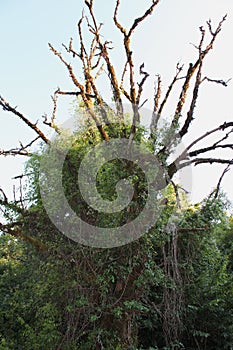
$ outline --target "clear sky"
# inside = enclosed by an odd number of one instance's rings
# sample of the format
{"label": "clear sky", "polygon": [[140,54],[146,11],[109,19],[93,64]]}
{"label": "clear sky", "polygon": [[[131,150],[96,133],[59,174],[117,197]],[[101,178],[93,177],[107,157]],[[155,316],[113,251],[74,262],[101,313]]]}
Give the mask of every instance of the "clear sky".
{"label": "clear sky", "polygon": [[[48,41],[60,50],[62,43],[68,43],[70,36],[74,37],[74,43],[77,43],[76,36],[76,25],[83,7],[83,0],[70,0],[66,1],[58,0],[0,0],[0,30],[1,34],[0,79],[0,94],[34,121],[41,118],[44,113],[51,113],[52,104],[50,96],[59,85],[64,90],[73,88],[65,69],[49,50]],[[196,57],[195,48],[189,43],[197,43],[200,37],[198,28],[210,17],[215,25],[228,12],[228,18],[218,39],[214,49],[205,64],[205,72],[210,78],[225,79],[233,77],[233,43],[232,39],[233,27],[233,5],[232,0],[161,0],[161,4],[157,7],[155,11],[135,33],[133,44],[135,55],[135,60],[138,66],[144,61],[147,70],[151,75],[145,93],[145,97],[152,98],[154,77],[158,72],[162,75],[164,91],[173,77],[177,61],[187,64],[194,61]],[[192,125],[191,136],[196,137],[201,133],[219,125],[223,122],[233,120],[232,106],[233,82],[226,88],[215,85],[207,84],[202,89],[196,114],[196,119]],[[18,141],[26,142],[35,135],[18,119],[0,110],[0,130],[1,148],[10,148],[17,145]],[[112,16],[115,0],[95,0],[95,6],[98,19],[105,24],[103,32],[108,39],[113,40],[116,49],[112,51],[113,62],[120,68],[122,57],[120,53],[120,34],[114,29]],[[209,192],[216,184],[223,168],[213,165],[200,167],[194,169],[192,196],[194,201],[198,201]],[[119,17],[127,27],[134,17],[143,13],[152,1],[140,0],[122,0],[122,5],[119,12]],[[23,160],[0,158],[0,186],[9,189],[9,183],[8,179],[21,173],[20,167]],[[59,122],[65,121],[70,115],[70,100],[64,101],[59,105]],[[223,187],[233,201],[232,171],[224,177]],[[228,158],[233,156],[228,152]]]}

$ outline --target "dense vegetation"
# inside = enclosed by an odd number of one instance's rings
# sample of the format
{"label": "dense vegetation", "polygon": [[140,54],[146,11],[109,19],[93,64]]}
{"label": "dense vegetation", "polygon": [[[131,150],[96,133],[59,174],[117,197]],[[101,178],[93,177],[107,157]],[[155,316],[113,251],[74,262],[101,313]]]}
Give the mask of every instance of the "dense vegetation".
{"label": "dense vegetation", "polygon": [[[8,197],[0,187],[0,207],[2,215],[0,223],[0,242],[1,246],[0,267],[1,280],[0,285],[0,350],[170,350],[174,349],[201,350],[233,350],[233,219],[229,216],[228,203],[221,191],[221,181],[232,164],[232,146],[233,121],[225,121],[220,125],[199,135],[182,149],[176,149],[185,136],[189,137],[200,88],[205,81],[227,87],[228,81],[208,78],[203,69],[203,62],[212,49],[226,19],[225,15],[215,28],[210,20],[200,30],[200,42],[195,45],[197,56],[188,66],[176,64],[176,72],[170,84],[164,92],[161,75],[156,76],[155,89],[150,96],[143,90],[149,76],[144,64],[135,62],[131,42],[135,30],[155,9],[161,0],[153,0],[144,13],[125,28],[118,19],[121,0],[116,0],[113,15],[113,24],[122,36],[123,63],[115,68],[111,58],[112,42],[104,37],[96,17],[94,0],[84,0],[87,14],[83,12],[77,28],[80,47],[78,51],[74,48],[72,38],[62,54],[49,43],[50,49],[68,71],[74,89],[70,91],[56,90],[53,96],[53,110],[51,116],[44,115],[42,124],[32,121],[0,96],[0,106],[26,124],[36,137],[24,145],[0,151],[0,156],[28,156],[24,173],[16,177],[19,181],[18,191],[14,190],[13,199]],[[194,205],[189,203],[186,191],[174,177],[179,171],[192,165],[216,163],[225,167],[215,190],[203,201]],[[75,98],[75,126],[71,134],[56,122],[58,99],[61,95]],[[110,211],[90,205],[79,186],[85,183],[93,198],[92,204],[99,204],[99,197],[109,205],[123,195],[128,199],[124,180],[133,188],[131,201],[122,209]],[[95,158],[102,163],[95,178],[97,191],[93,191],[91,179],[94,160],[84,166],[87,178],[79,178],[83,160],[91,148],[96,149]],[[107,154],[115,139],[126,142],[118,144],[127,152],[122,156],[117,155],[108,159]],[[125,245],[124,235],[118,237],[113,229],[129,225],[134,236]],[[141,122],[145,104],[149,101],[154,105],[150,113],[150,126],[146,129]],[[103,235],[102,245],[96,243],[96,226]],[[169,113],[166,109],[171,96],[176,100]],[[157,214],[157,220],[150,220],[143,214],[146,207],[152,218]],[[52,141],[48,136],[47,129],[58,135]],[[91,225],[91,231],[83,231],[83,222]],[[76,217],[82,218],[82,224],[76,230]],[[74,214],[66,211],[66,201]],[[87,232],[90,243],[84,245]],[[126,101],[130,107],[131,114],[127,113]],[[113,245],[105,244],[109,237]],[[147,202],[155,204],[148,209]],[[61,231],[60,227],[66,227],[66,232]],[[173,95],[175,85],[178,93]],[[77,239],[82,234],[83,242]],[[62,169],[58,168],[62,158]]]}
{"label": "dense vegetation", "polygon": [[[29,209],[35,220],[27,220],[27,212],[14,213],[14,207],[9,205],[8,215],[14,215],[23,234],[33,238],[33,245],[14,238],[8,234],[1,234],[1,297],[0,322],[2,326],[1,349],[25,349],[29,350],[56,349],[109,349],[203,349],[211,350],[230,349],[233,341],[233,316],[232,312],[233,284],[232,255],[233,220],[226,215],[226,200],[220,195],[216,200],[214,193],[201,203],[194,205],[188,205],[185,195],[179,191],[182,210],[177,207],[177,194],[174,187],[170,185],[163,191],[163,210],[155,226],[138,240],[122,247],[107,249],[85,247],[69,239],[60,233],[50,221],[43,207],[38,189],[39,160],[47,155],[45,150],[40,155],[32,157],[27,166],[29,175],[28,192],[32,197]],[[82,204],[79,190],[74,191],[76,180],[76,170],[92,138],[92,144],[101,141],[95,131],[91,137],[85,138],[81,134],[70,150],[63,169],[64,183],[70,203],[79,214],[89,212],[86,204]],[[127,174],[122,168],[122,162],[108,162],[99,175],[99,189],[103,196],[113,199],[114,189],[108,179],[116,177],[116,181]],[[111,222],[101,215],[97,220],[106,227]],[[143,203],[144,196],[137,194],[137,211]],[[124,219],[124,212],[115,216],[115,226]],[[143,184],[140,175],[134,175],[134,185]],[[91,220],[95,216],[93,212],[87,219]]]}

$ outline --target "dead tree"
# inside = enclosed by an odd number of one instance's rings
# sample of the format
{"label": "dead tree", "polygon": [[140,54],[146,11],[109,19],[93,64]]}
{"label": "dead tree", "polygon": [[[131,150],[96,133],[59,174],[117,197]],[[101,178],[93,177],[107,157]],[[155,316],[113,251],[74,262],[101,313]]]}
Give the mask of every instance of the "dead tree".
{"label": "dead tree", "polygon": [[[98,23],[94,9],[94,0],[85,0],[85,9],[77,26],[80,47],[75,49],[72,37],[67,45],[63,45],[64,52],[58,51],[53,45],[49,44],[50,50],[58,59],[67,71],[73,84],[74,89],[70,91],[64,91],[59,88],[52,95],[53,109],[51,117],[46,115],[42,116],[43,124],[59,133],[59,127],[56,122],[57,103],[60,97],[79,97],[87,111],[89,116],[95,124],[103,140],[108,142],[109,136],[105,126],[111,124],[106,111],[114,109],[102,97],[98,84],[98,79],[101,74],[105,74],[109,84],[115,106],[115,114],[120,122],[124,125],[124,102],[130,103],[132,110],[132,121],[129,137],[129,145],[133,140],[141,123],[140,108],[148,101],[143,98],[144,88],[149,76],[144,63],[138,64],[134,59],[134,54],[131,47],[131,40],[135,32],[140,26],[156,9],[161,0],[153,0],[149,8],[126,29],[121,23],[118,14],[121,1],[117,0],[113,14],[113,18],[116,29],[120,31],[122,38],[122,49],[125,54],[125,62],[122,69],[122,75],[118,75],[111,58],[112,42],[103,39],[101,32],[102,24]],[[155,144],[159,122],[163,115],[164,109],[177,83],[182,82],[179,97],[173,112],[173,118],[170,125],[171,137],[159,149],[155,149],[154,156],[160,162],[162,167],[167,169],[167,183],[171,182],[173,177],[179,170],[192,164],[224,164],[225,169],[217,186],[216,197],[218,192],[222,178],[233,163],[233,158],[220,158],[214,155],[214,151],[221,149],[233,150],[233,143],[229,141],[233,131],[233,121],[225,122],[195,139],[179,154],[175,160],[169,163],[169,156],[177,141],[189,133],[190,127],[195,117],[195,110],[201,86],[206,83],[214,83],[227,87],[228,81],[208,77],[203,74],[203,63],[211,51],[226,19],[225,15],[214,29],[211,21],[207,21],[206,26],[200,27],[200,41],[195,47],[198,57],[186,67],[177,64],[175,74],[166,91],[162,93],[162,76],[157,76],[155,93],[152,92],[154,104],[149,133],[151,142]],[[32,157],[31,147],[39,140],[49,145],[50,141],[38,123],[31,123],[30,117],[26,116],[0,96],[0,105],[4,111],[8,112],[20,119],[36,134],[26,145],[21,144],[8,150],[0,150],[1,156],[20,156]],[[9,217],[9,222],[0,224],[0,230],[27,241],[34,245],[38,250],[46,250],[46,245],[35,238],[24,234],[22,230],[22,223]],[[2,189],[0,203],[3,212],[11,209],[20,214],[23,219],[32,215],[28,210],[22,194],[20,199],[9,200]],[[127,314],[121,330],[125,347],[130,346],[131,332],[131,315]],[[71,59],[81,61],[83,76],[81,80],[74,71],[74,64],[69,63]],[[121,297],[128,293],[132,285],[127,280],[121,289],[122,293]],[[90,43],[85,42],[84,30],[87,30],[92,39]],[[209,135],[216,135],[218,141],[208,144]],[[184,122],[180,123],[184,109],[188,110]],[[206,147],[199,147],[200,142],[204,140],[206,143]],[[137,71],[141,78],[138,82],[136,79]],[[122,137],[126,137],[123,129]],[[191,95],[191,102],[187,97]],[[30,220],[34,220],[33,215]]]}

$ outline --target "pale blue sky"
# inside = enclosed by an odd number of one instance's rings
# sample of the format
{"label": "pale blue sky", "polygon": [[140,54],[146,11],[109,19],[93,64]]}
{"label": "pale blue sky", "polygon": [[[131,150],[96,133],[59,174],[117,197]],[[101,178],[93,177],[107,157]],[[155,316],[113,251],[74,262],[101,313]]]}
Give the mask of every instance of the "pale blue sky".
{"label": "pale blue sky", "polygon": [[[47,43],[52,42],[56,48],[61,49],[61,43],[68,43],[70,36],[74,37],[74,43],[76,43],[76,25],[83,7],[83,0],[70,0],[66,1],[58,0],[0,0],[0,29],[1,35],[0,94],[21,111],[35,121],[41,117],[45,112],[50,113],[52,106],[50,96],[58,86],[69,90],[72,86],[65,69],[49,50]],[[145,97],[153,98],[153,83],[155,74],[159,73],[162,75],[164,90],[173,77],[177,61],[188,64],[196,59],[196,53],[190,42],[197,43],[199,38],[199,26],[205,23],[210,17],[216,24],[224,14],[228,12],[228,18],[216,43],[214,51],[210,55],[205,66],[206,74],[213,78],[221,78],[225,79],[233,77],[233,46],[232,42],[233,24],[233,0],[161,0],[161,4],[156,8],[155,12],[135,33],[133,44],[136,62],[139,66],[143,61],[151,76],[145,91]],[[193,125],[191,132],[193,137],[227,120],[233,120],[232,109],[233,81],[227,89],[216,85],[206,85],[202,90],[196,114],[197,118]],[[20,121],[1,110],[0,115],[0,129],[1,148],[16,146],[19,139],[22,143],[35,135]],[[103,32],[108,39],[113,40],[116,50],[112,52],[113,61],[119,68],[123,57],[120,53],[120,34],[114,30],[112,16],[115,0],[95,0],[98,20],[105,23]],[[198,201],[203,196],[207,194],[217,182],[222,167],[212,165],[194,169],[193,194],[194,201]],[[140,15],[152,1],[142,0],[122,0],[122,5],[119,12],[119,17],[127,27],[135,15]],[[0,186],[9,188],[8,178],[20,173],[18,167],[20,160],[12,159],[15,161],[0,158],[1,171],[0,176]],[[69,118],[70,100],[60,104],[58,120],[63,121]],[[228,172],[222,186],[233,201],[232,173]]]}

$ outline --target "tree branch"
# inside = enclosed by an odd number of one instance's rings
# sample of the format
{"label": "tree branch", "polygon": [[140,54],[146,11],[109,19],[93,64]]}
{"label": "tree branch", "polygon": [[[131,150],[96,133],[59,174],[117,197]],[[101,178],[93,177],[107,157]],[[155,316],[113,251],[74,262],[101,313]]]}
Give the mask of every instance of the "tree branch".
{"label": "tree branch", "polygon": [[159,112],[158,114],[159,103],[161,96],[161,76],[159,75],[157,75],[157,85],[155,85],[154,104],[154,106],[151,119],[150,130],[150,138],[154,138],[153,139],[156,137],[155,132],[157,128],[158,123],[160,116]]}
{"label": "tree branch", "polygon": [[138,83],[138,88],[139,86],[138,93],[136,101],[136,104],[139,105],[140,103],[141,96],[143,91],[143,87],[146,81],[149,76],[149,73],[148,73],[144,71],[143,70],[144,66],[144,62],[140,67],[140,74],[144,76],[143,77],[140,83]]}
{"label": "tree branch", "polygon": [[168,88],[168,89],[165,96],[163,101],[162,102],[158,111],[159,116],[162,112],[165,105],[175,84],[180,78],[179,77],[180,74],[183,69],[183,65],[181,66],[180,67],[179,62],[176,67],[176,73],[175,77],[174,77],[172,82]]}
{"label": "tree branch", "polygon": [[89,93],[87,96],[86,93],[85,88],[77,79],[73,71],[71,64],[67,63],[62,56],[61,53],[54,49],[52,45],[50,43],[49,46],[51,50],[61,61],[67,68],[70,74],[70,76],[75,86],[79,88],[83,101],[86,107],[88,112],[96,124],[97,127],[103,139],[103,140],[107,141],[109,138],[106,132],[103,127],[102,123],[100,122],[93,109],[92,103],[89,98]]}
{"label": "tree branch", "polygon": [[16,108],[12,107],[1,95],[0,97],[0,106],[2,106],[3,110],[8,111],[17,116],[33,130],[37,133],[42,140],[47,144],[49,144],[49,141],[42,131],[37,127],[36,123],[34,124],[27,118],[21,113],[16,110]]}
{"label": "tree branch", "polygon": [[229,82],[231,81],[231,78],[225,81],[226,80],[218,79],[211,79],[207,77],[204,77],[201,82],[201,83],[205,81],[206,79],[206,81],[215,83],[223,85],[225,87],[227,87]]}
{"label": "tree branch", "polygon": [[214,198],[217,199],[220,189],[222,181],[225,175],[230,169],[231,164],[228,164],[227,166],[222,173],[220,177],[216,188],[214,192],[215,192]]}
{"label": "tree branch", "polygon": [[8,150],[1,150],[0,148],[0,155],[6,156],[10,155],[11,156],[21,155],[26,156],[31,156],[31,154],[28,150],[32,145],[34,143],[41,138],[38,136],[25,146],[20,142],[20,146],[22,147],[15,148]]}
{"label": "tree branch", "polygon": [[101,55],[105,61],[107,66],[109,76],[113,92],[113,94],[114,100],[116,105],[117,113],[122,120],[123,120],[123,106],[121,96],[121,92],[118,81],[116,73],[114,67],[111,62],[110,59],[107,46],[108,42],[102,43],[99,31],[100,27],[97,26],[97,22],[93,11],[93,0],[91,1],[85,1],[85,3],[88,8],[93,22],[93,26],[89,25],[91,33],[94,34],[94,35],[99,46],[100,52],[101,50]]}
{"label": "tree branch", "polygon": [[[189,89],[189,85],[192,77],[198,68],[198,72],[196,82],[193,93],[193,99],[191,104],[189,113],[187,118],[185,127],[182,129],[181,134],[185,132],[189,125],[191,121],[197,98],[198,94],[199,87],[201,82],[201,72],[203,61],[206,56],[213,47],[213,45],[217,36],[220,32],[222,27],[223,22],[227,19],[225,15],[219,23],[215,31],[211,30],[210,32],[211,36],[211,40],[210,40],[208,45],[203,50],[203,46],[205,35],[205,30],[200,26],[201,36],[199,47],[198,45],[199,56],[197,60],[194,65],[190,63],[186,78],[184,83],[182,89],[176,109],[175,114],[173,121],[173,124],[177,124],[181,114],[184,105],[186,101],[187,93]],[[209,22],[207,22],[207,23],[209,27]]]}
{"label": "tree branch", "polygon": [[23,239],[24,241],[29,243],[33,246],[38,250],[40,251],[44,251],[48,250],[48,247],[43,243],[35,238],[28,235],[19,230],[18,226],[19,226],[17,222],[9,225],[5,225],[1,223],[0,224],[0,231],[4,232],[2,233],[7,233],[19,239]]}
{"label": "tree branch", "polygon": [[[175,163],[177,163],[181,161],[186,158],[187,158],[188,154],[191,155],[188,152],[193,146],[209,136],[219,131],[223,131],[230,127],[233,127],[233,122],[225,122],[219,126],[205,133],[192,142],[181,154],[175,161]],[[222,138],[211,146],[209,147],[215,147],[221,142],[227,138],[233,131],[233,129],[232,129]],[[195,151],[198,152],[198,151],[199,150]],[[210,150],[212,150],[211,148]],[[200,153],[202,153],[201,151]],[[194,154],[195,156],[195,153]]]}
{"label": "tree branch", "polygon": [[211,164],[216,163],[223,164],[227,164],[232,165],[233,163],[233,159],[229,159],[211,158],[196,158],[194,159],[193,159],[181,164],[179,167],[179,169],[181,169],[189,165],[194,164],[195,166],[201,164],[207,164],[205,163]]}

